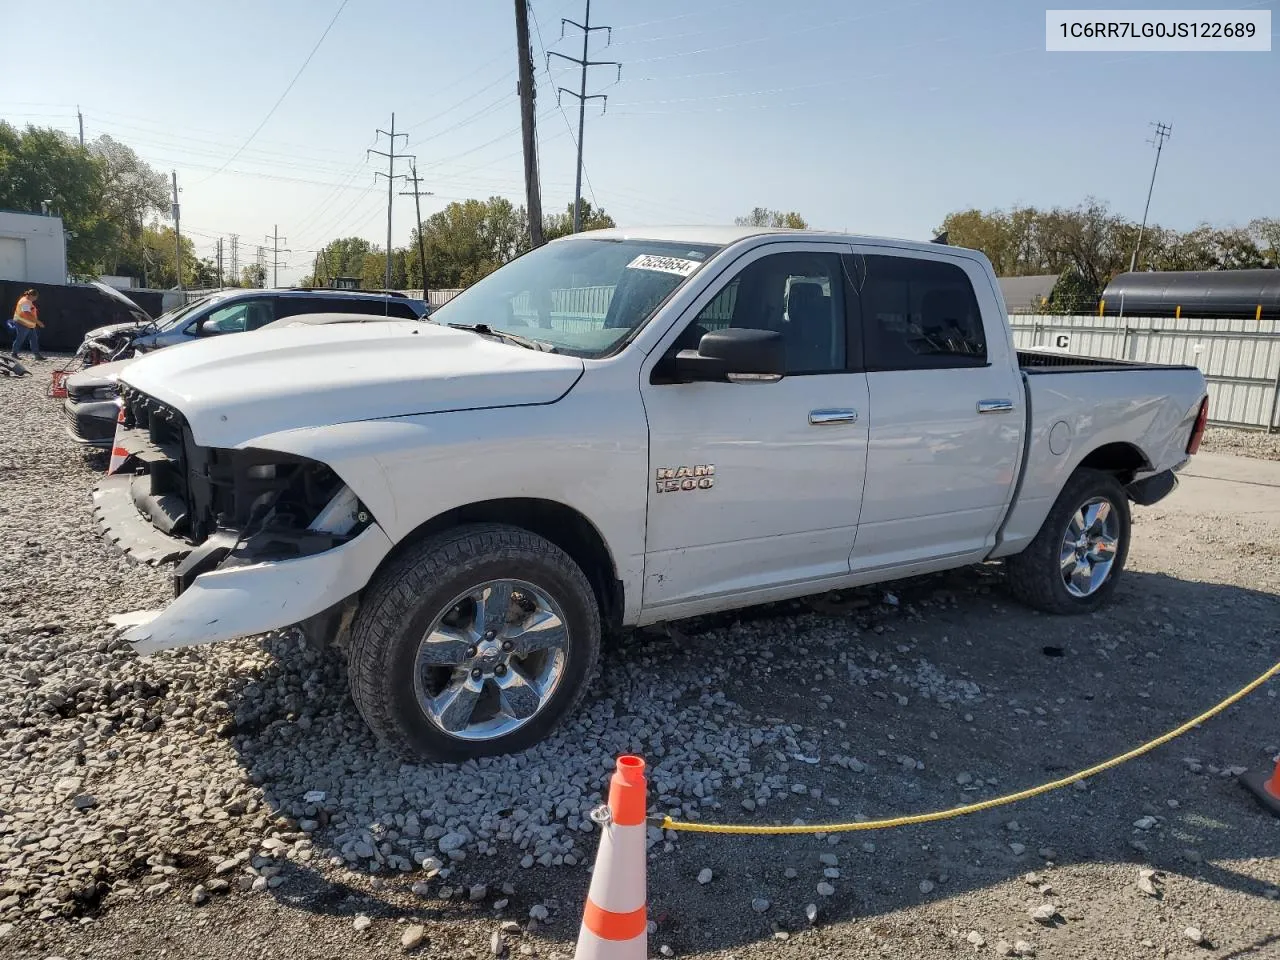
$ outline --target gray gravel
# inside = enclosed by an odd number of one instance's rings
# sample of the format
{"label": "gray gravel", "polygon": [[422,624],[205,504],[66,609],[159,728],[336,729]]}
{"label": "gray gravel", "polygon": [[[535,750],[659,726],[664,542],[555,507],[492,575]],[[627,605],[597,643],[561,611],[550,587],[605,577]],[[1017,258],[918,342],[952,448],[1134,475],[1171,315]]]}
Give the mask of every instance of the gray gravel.
{"label": "gray gravel", "polygon": [[1211,427],[1206,430],[1201,449],[1217,453],[1271,460],[1280,460],[1280,433],[1268,433],[1261,431]]}
{"label": "gray gravel", "polygon": [[[1236,563],[1234,538],[1258,538],[1257,525],[1170,526],[1156,511],[1138,515],[1130,576],[1105,615],[1069,620],[1040,617],[1007,600],[995,566],[869,590],[640,631],[614,646],[582,711],[556,736],[523,755],[455,766],[406,766],[373,742],[348,699],[341,656],[308,648],[292,631],[138,659],[114,639],[107,616],[165,602],[165,575],[127,564],[99,540],[87,499],[101,459],[83,455],[63,436],[57,404],[43,396],[51,364],[35,365],[38,380],[0,382],[0,538],[0,925],[0,955],[245,957],[569,955],[597,839],[590,819],[618,752],[640,751],[649,763],[653,810],[681,818],[778,823],[850,820],[974,801],[1046,779],[1128,748],[1216,700],[1277,659],[1277,597],[1251,588],[1254,565]],[[651,945],[679,956],[909,954],[1133,957],[1136,951],[1206,951],[1182,933],[1193,926],[1216,951],[1245,950],[1276,931],[1280,822],[1264,817],[1224,771],[1267,764],[1277,747],[1275,685],[1175,745],[1085,786],[958,822],[875,834],[761,839],[650,832]]]}

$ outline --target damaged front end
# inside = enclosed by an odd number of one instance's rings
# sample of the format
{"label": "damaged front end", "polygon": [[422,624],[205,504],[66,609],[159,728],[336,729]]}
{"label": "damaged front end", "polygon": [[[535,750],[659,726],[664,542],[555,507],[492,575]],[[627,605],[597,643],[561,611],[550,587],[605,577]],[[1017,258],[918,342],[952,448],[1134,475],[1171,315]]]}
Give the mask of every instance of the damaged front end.
{"label": "damaged front end", "polygon": [[140,652],[246,636],[316,618],[339,605],[362,588],[391,544],[353,491],[327,465],[295,455],[252,448],[214,448],[197,445],[181,412],[122,383],[120,387],[121,417],[114,442],[113,463],[123,460],[94,490],[95,512],[107,536],[134,559],[150,564],[175,563],[173,582],[175,601],[157,616],[125,633]]}

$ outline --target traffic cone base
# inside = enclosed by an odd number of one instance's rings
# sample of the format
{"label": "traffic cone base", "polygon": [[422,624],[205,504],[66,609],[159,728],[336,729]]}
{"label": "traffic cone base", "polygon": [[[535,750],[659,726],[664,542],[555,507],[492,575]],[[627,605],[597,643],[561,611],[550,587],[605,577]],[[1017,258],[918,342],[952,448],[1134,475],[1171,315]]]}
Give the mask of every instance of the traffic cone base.
{"label": "traffic cone base", "polygon": [[1274,772],[1269,778],[1265,771],[1249,771],[1240,776],[1239,780],[1255,797],[1261,805],[1275,816],[1280,817],[1280,761],[1278,761]]}
{"label": "traffic cone base", "polygon": [[619,758],[610,786],[608,806],[591,815],[601,826],[600,841],[574,957],[578,960],[643,960],[647,957],[646,814],[646,789],[643,759],[624,755]]}

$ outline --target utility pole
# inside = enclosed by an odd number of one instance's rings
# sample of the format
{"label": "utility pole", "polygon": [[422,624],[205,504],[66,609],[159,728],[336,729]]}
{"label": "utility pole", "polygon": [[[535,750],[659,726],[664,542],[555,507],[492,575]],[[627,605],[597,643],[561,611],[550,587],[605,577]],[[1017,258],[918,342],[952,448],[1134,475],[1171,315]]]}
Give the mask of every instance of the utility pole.
{"label": "utility pole", "polygon": [[583,162],[583,141],[585,118],[585,102],[591,99],[601,99],[607,106],[607,96],[600,94],[589,96],[585,93],[588,67],[600,65],[612,65],[617,67],[619,81],[621,74],[621,64],[616,61],[593,61],[589,59],[589,40],[592,31],[603,30],[607,32],[606,47],[611,41],[611,26],[590,26],[590,0],[586,0],[584,22],[580,24],[574,21],[562,18],[561,22],[563,39],[565,24],[578,28],[583,33],[583,50],[581,60],[553,51],[548,53],[548,58],[555,56],[581,66],[580,91],[575,92],[562,87],[558,87],[557,96],[563,93],[577,98],[579,105],[579,118],[577,144],[577,162],[574,206],[573,233],[580,232],[582,223],[582,193],[581,189]]}
{"label": "utility pole", "polygon": [[1150,203],[1160,156],[1164,142],[1171,134],[1171,125],[1160,122],[1152,124],[1156,129],[1152,139],[1147,141],[1156,147],[1156,152],[1154,164],[1141,226],[1135,249],[1131,258],[1130,271],[1134,273],[1140,251],[1145,230]]}
{"label": "utility pole", "polygon": [[217,288],[223,287],[223,240],[220,236],[216,241],[216,260]]}
{"label": "utility pole", "polygon": [[256,249],[257,285],[260,289],[265,287],[265,247],[259,244]]}
{"label": "utility pole", "polygon": [[182,267],[182,253],[180,229],[180,208],[178,200],[179,189],[177,183],[176,170],[171,171],[173,196],[171,213],[174,221],[175,239],[175,257],[178,291],[183,292]]}
{"label": "utility pole", "polygon": [[407,139],[408,134],[395,134],[395,116],[394,111],[391,116],[390,132],[377,129],[376,134],[387,136],[390,149],[386,152],[370,149],[366,152],[387,157],[389,166],[387,173],[375,172],[375,176],[385,176],[388,180],[387,229],[387,239],[385,259],[385,272],[384,289],[391,289],[392,222],[392,210],[394,191],[394,164],[396,159],[417,159],[414,155],[396,153],[395,141],[397,136]]}
{"label": "utility pole", "polygon": [[230,237],[231,244],[230,261],[230,277],[233,284],[238,285],[240,281],[238,255],[238,235],[232,234]]}
{"label": "utility pole", "polygon": [[536,85],[534,80],[528,23],[528,0],[515,0],[516,27],[518,54],[518,94],[520,99],[527,215],[529,224],[531,245],[536,248],[544,244],[538,162],[536,146]]}
{"label": "utility pole", "polygon": [[83,115],[78,106],[77,107],[77,113],[79,129],[79,144],[81,148],[84,148],[85,144]]}
{"label": "utility pole", "polygon": [[[417,234],[417,242],[420,258],[420,263],[422,271],[423,301],[429,303],[428,296],[427,271],[420,207],[420,196],[424,194],[430,196],[431,192],[421,192],[419,186],[422,181],[416,173],[416,160],[411,165],[411,176],[405,179],[413,184],[412,194],[415,200],[415,215],[418,227]],[[401,192],[401,196],[408,196],[409,192]]]}
{"label": "utility pole", "polygon": [[280,252],[288,253],[293,251],[287,249],[281,250],[279,246],[280,241],[283,239],[287,242],[287,238],[281,238],[278,233],[278,224],[273,225],[273,234],[264,238],[272,242],[272,250],[273,288],[278,287],[278,269],[280,265],[279,256]]}

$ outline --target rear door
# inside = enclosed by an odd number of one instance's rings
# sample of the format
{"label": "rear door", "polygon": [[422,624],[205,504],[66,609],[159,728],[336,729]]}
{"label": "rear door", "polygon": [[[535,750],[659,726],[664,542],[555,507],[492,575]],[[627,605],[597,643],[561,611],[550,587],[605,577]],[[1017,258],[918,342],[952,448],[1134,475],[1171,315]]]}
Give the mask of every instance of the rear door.
{"label": "rear door", "polygon": [[[850,335],[846,306],[852,293],[841,257],[851,248],[842,243],[773,243],[745,254],[721,283],[708,289],[643,368],[641,390],[650,432],[650,469],[643,605],[683,613],[716,608],[724,596],[740,604],[743,596],[846,576],[857,523],[865,465],[867,384],[858,353],[858,338]],[[651,368],[675,349],[695,348],[705,331],[729,326],[780,331],[787,349],[787,373],[778,381],[665,383]]]}
{"label": "rear door", "polygon": [[1015,484],[1023,433],[1023,390],[989,278],[975,260],[881,247],[856,248],[849,265],[858,289],[870,408],[866,482],[857,538],[851,557],[853,571],[938,565],[982,559],[992,544]]}

